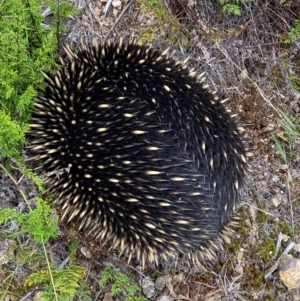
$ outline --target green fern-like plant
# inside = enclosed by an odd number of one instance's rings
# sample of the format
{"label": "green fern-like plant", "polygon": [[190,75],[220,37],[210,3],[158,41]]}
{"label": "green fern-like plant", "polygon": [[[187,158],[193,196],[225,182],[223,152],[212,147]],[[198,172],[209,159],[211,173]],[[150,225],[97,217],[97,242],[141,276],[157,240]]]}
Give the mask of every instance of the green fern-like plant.
{"label": "green fern-like plant", "polygon": [[[15,185],[28,205],[26,195],[19,185],[20,181],[15,179],[13,174],[8,173],[12,168],[17,170],[26,176],[37,184],[40,192],[44,190],[42,181],[33,171],[26,167],[24,160],[20,153],[21,146],[26,145],[25,133],[29,128],[29,122],[34,100],[38,90],[43,89],[44,81],[41,71],[50,72],[55,68],[58,57],[59,41],[66,29],[65,22],[75,11],[67,0],[11,0],[1,1],[0,8],[0,149],[1,171],[7,174]],[[34,210],[28,206],[28,213],[20,213],[13,209],[0,209],[0,224],[6,224],[13,221],[18,225],[18,231],[7,234],[9,229],[5,228],[5,236],[17,240],[18,244],[14,247],[23,257],[31,251],[26,263],[34,272],[28,277],[25,284],[29,286],[39,286],[43,293],[42,300],[73,300],[76,294],[82,296],[82,301],[90,295],[87,291],[88,286],[83,278],[85,274],[84,268],[75,266],[72,261],[65,269],[57,269],[49,260],[46,245],[49,240],[58,236],[58,217],[54,215],[49,205],[40,198],[36,198],[37,206]],[[6,288],[4,295],[0,292],[0,299],[13,295],[18,299],[20,293],[14,290],[14,274],[0,285],[0,290]],[[51,10],[51,24],[45,24],[41,11],[49,6]],[[28,239],[29,245],[23,246],[21,238],[25,235]],[[21,260],[16,257],[17,263],[22,264]]]}
{"label": "green fern-like plant", "polygon": [[[84,279],[86,272],[84,267],[78,266],[73,263],[73,259],[77,249],[77,244],[72,244],[69,266],[63,269],[58,269],[52,266],[52,265],[49,261],[46,248],[46,244],[50,238],[54,238],[58,236],[57,225],[58,227],[58,217],[52,214],[52,211],[50,207],[45,201],[40,198],[37,198],[37,208],[33,210],[31,208],[27,214],[18,213],[15,209],[8,208],[0,209],[0,224],[6,224],[11,221],[15,220],[20,230],[10,235],[10,239],[22,234],[31,235],[33,239],[33,242],[42,246],[44,251],[44,257],[46,260],[46,264],[41,264],[41,268],[27,277],[24,284],[26,288],[34,288],[37,286],[41,286],[43,292],[41,296],[41,301],[48,301],[52,300],[61,301],[73,300],[75,295],[80,294],[83,299],[87,299],[90,294],[87,283]],[[26,264],[34,264],[34,258],[33,262],[27,257]],[[38,254],[34,257],[41,261],[43,257]]]}
{"label": "green fern-like plant", "polygon": [[[86,272],[84,268],[80,266],[71,264],[63,270],[59,270],[51,268],[50,273],[48,269],[38,271],[38,272],[32,274],[27,278],[25,283],[27,287],[35,287],[39,285],[44,285],[43,292],[41,296],[41,300],[46,301],[52,301],[56,299],[60,301],[66,301],[73,300],[79,288],[83,285],[80,283],[85,276]],[[50,280],[52,277],[54,286]]]}
{"label": "green fern-like plant", "polygon": [[[44,0],[12,0],[8,1],[1,1],[0,10],[0,119],[0,156],[3,158],[9,158],[14,157],[20,162],[23,160],[19,154],[21,145],[25,144],[25,133],[28,129],[28,125],[33,105],[33,100],[36,95],[38,90],[43,88],[43,81],[42,70],[48,72],[55,67],[55,63],[58,57],[57,52],[60,35],[64,32],[65,28],[63,27],[64,21],[75,11],[68,1]],[[53,20],[49,27],[43,26],[43,18],[41,8],[49,5],[53,13]]]}
{"label": "green fern-like plant", "polygon": [[58,222],[58,216],[53,214],[51,208],[44,200],[40,198],[36,198],[37,206],[36,210],[32,210],[27,214],[19,214],[17,220],[19,225],[21,229],[20,233],[30,233],[33,237],[34,241],[39,243],[43,243],[47,242],[50,238],[58,236],[57,228]]}
{"label": "green fern-like plant", "polygon": [[295,22],[295,24],[285,36],[284,34],[283,41],[283,42],[287,44],[295,42],[296,40],[300,38],[300,19],[296,19]]}
{"label": "green fern-like plant", "polygon": [[[224,13],[233,15],[240,16],[241,14],[240,4],[245,3],[252,2],[255,0],[237,0],[233,1],[227,0],[219,0],[220,4],[222,5],[222,9]],[[233,2],[235,3],[232,3]]]}
{"label": "green fern-like plant", "polygon": [[21,123],[21,124],[12,119],[12,117],[4,110],[0,108],[0,154],[4,157],[19,157],[19,151],[16,146],[19,142],[24,144],[26,142],[25,138],[25,134],[28,129],[29,128],[27,124]]}
{"label": "green fern-like plant", "polygon": [[18,233],[13,234],[14,236],[18,234],[28,234],[32,235],[35,242],[40,243],[45,243],[50,239],[58,236],[57,228],[58,222],[58,218],[56,215],[52,215],[52,210],[48,204],[41,198],[37,198],[37,207],[35,210],[31,210],[26,214],[19,213],[14,209],[8,208],[0,209],[0,224],[5,224],[11,220],[15,220],[20,229]]}
{"label": "green fern-like plant", "polygon": [[125,300],[128,301],[146,301],[147,299],[143,297],[138,296],[134,295],[139,291],[139,287],[135,285],[130,284],[128,276],[121,273],[117,271],[117,270],[110,266],[106,266],[102,273],[102,276],[99,282],[100,286],[103,287],[107,282],[111,282],[112,284],[111,292],[112,296],[114,296],[124,291],[126,293],[126,297]]}

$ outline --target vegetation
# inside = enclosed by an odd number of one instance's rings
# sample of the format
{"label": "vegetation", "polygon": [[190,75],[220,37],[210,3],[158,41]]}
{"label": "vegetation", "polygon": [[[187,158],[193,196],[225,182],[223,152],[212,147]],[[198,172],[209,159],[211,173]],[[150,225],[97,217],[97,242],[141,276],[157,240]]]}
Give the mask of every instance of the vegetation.
{"label": "vegetation", "polygon": [[[58,269],[50,262],[46,246],[49,240],[58,236],[58,217],[52,214],[52,208],[43,200],[37,197],[37,208],[33,210],[28,205],[29,213],[19,213],[14,209],[9,208],[0,210],[0,224],[7,224],[14,221],[17,225],[18,231],[9,235],[9,239],[17,238],[19,242],[19,252],[24,254],[17,261],[25,263],[30,266],[33,270],[38,269],[27,277],[24,282],[23,286],[20,291],[34,288],[42,284],[41,300],[73,300],[77,290],[80,286],[79,282],[82,282],[86,272],[84,268],[76,265],[71,260],[70,265],[63,269]],[[7,279],[1,284],[2,288],[7,288],[5,294],[11,295],[13,290],[13,277]],[[29,248],[23,246],[24,238],[28,235],[32,236],[32,240]],[[43,253],[41,253],[40,246],[42,247]],[[3,294],[1,298],[6,297]],[[28,203],[26,199],[24,200]]]}
{"label": "vegetation", "polygon": [[[0,8],[0,80],[0,156],[3,158],[9,158],[14,157],[21,161],[20,150],[20,146],[26,143],[25,134],[28,129],[28,124],[33,104],[33,100],[36,95],[38,90],[43,88],[43,77],[41,71],[48,72],[53,69],[58,58],[57,51],[61,35],[65,29],[63,22],[69,15],[74,13],[75,11],[67,1],[60,1],[60,3],[54,0],[43,1],[33,0],[13,0],[9,1],[2,1]],[[49,6],[54,16],[51,24],[47,25],[41,12],[42,6]]]}
{"label": "vegetation", "polygon": [[[294,144],[296,141],[296,139],[300,139],[300,118],[294,122],[288,114],[284,112],[285,111],[279,109],[279,111],[281,115],[281,119],[277,119],[277,121],[280,126],[282,130],[277,136],[273,135],[272,134],[272,139],[274,142],[284,162],[287,164],[294,160],[296,156],[294,149]],[[288,148],[288,152],[286,152],[286,147]]]}
{"label": "vegetation", "polygon": [[233,1],[227,0],[219,0],[221,5],[222,5],[222,9],[224,13],[231,14],[238,16],[242,15],[241,14],[241,12],[240,5],[244,3],[252,2],[255,0],[237,0]]}
{"label": "vegetation", "polygon": [[292,43],[296,41],[300,36],[300,19],[295,19],[294,26],[295,27],[292,27],[286,35],[286,36],[283,37],[283,42],[286,43]]}
{"label": "vegetation", "polygon": [[[1,171],[8,175],[27,205],[27,210],[19,212],[14,208],[0,209],[0,221],[3,231],[1,236],[8,232],[5,237],[18,242],[14,247],[18,251],[20,263],[26,258],[26,264],[31,267],[32,272],[25,280],[22,286],[17,289],[14,276],[18,273],[18,269],[1,281],[0,287],[2,288],[0,295],[1,301],[9,296],[13,298],[19,296],[29,288],[40,286],[42,291],[41,300],[72,300],[85,273],[84,269],[71,263],[64,269],[58,269],[50,262],[46,246],[49,240],[58,236],[57,226],[58,216],[53,213],[49,205],[41,198],[36,198],[36,208],[32,209],[27,200],[26,194],[15,177],[17,171],[34,181],[42,192],[43,188],[43,183],[31,170],[26,167],[21,153],[21,147],[27,144],[25,134],[29,128],[28,124],[33,106],[33,100],[38,90],[43,88],[43,77],[41,71],[49,72],[53,69],[58,58],[57,52],[61,36],[65,31],[64,21],[76,12],[67,1],[11,0],[13,1],[2,1],[0,7],[0,118],[0,149]],[[52,21],[47,25],[41,12],[42,7],[49,7],[53,15]],[[16,224],[17,232],[11,233],[4,229],[12,223]],[[27,236],[31,237],[29,246],[25,246]],[[10,269],[5,269],[8,274]],[[13,173],[8,172],[13,169]]]}
{"label": "vegetation", "polygon": [[102,276],[99,282],[101,287],[103,287],[107,282],[111,282],[112,284],[111,290],[112,296],[114,296],[123,292],[126,294],[125,301],[146,301],[147,299],[143,297],[138,296],[134,295],[139,291],[139,287],[135,285],[130,284],[129,279],[130,278],[126,275],[122,274],[110,266],[106,266],[102,273]]}

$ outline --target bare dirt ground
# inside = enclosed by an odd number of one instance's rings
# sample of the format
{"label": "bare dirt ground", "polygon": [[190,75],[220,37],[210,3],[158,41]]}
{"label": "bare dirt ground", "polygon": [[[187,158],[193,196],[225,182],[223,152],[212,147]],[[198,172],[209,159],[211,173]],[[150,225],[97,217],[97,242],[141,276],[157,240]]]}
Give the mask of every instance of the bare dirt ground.
{"label": "bare dirt ground", "polygon": [[[178,59],[190,58],[189,64],[200,73],[206,72],[208,81],[212,88],[218,90],[221,96],[230,98],[229,105],[234,113],[238,114],[240,122],[246,130],[250,148],[254,155],[250,160],[251,173],[245,191],[243,206],[240,210],[241,224],[236,237],[219,255],[213,263],[207,263],[204,270],[181,265],[176,267],[165,264],[157,267],[148,264],[143,271],[134,258],[128,265],[126,256],[119,257],[117,251],[109,251],[109,246],[89,241],[85,237],[75,234],[70,225],[61,224],[61,237],[53,242],[49,249],[58,262],[64,260],[69,254],[69,241],[75,237],[78,241],[81,252],[77,254],[76,263],[86,267],[88,283],[92,292],[91,300],[113,300],[109,292],[110,285],[100,288],[98,282],[104,267],[109,264],[130,276],[133,283],[141,284],[141,280],[149,277],[154,280],[165,275],[165,285],[160,289],[155,288],[152,300],[284,300],[299,300],[300,288],[288,291],[275,270],[268,279],[264,278],[265,272],[274,265],[278,256],[273,258],[280,231],[285,235],[280,247],[279,256],[291,240],[298,247],[300,243],[299,227],[300,221],[299,199],[300,195],[300,145],[299,136],[284,147],[291,159],[286,165],[271,138],[271,134],[276,135],[283,133],[277,122],[279,117],[278,108],[284,110],[299,126],[300,110],[299,92],[300,82],[300,39],[288,45],[281,44],[280,38],[292,27],[294,18],[300,15],[300,1],[284,1],[286,5],[282,5],[277,1],[257,1],[241,5],[241,16],[225,15],[218,1],[203,1],[173,0],[163,1],[167,16],[158,11],[150,12],[140,1],[114,1],[115,8],[111,6],[107,14],[102,14],[106,1],[86,0],[75,0],[71,3],[81,11],[68,24],[68,33],[61,42],[61,46],[65,44],[77,45],[81,39],[88,41],[93,37],[106,38],[127,37],[132,34],[160,49],[170,48]],[[300,258],[299,247],[290,251],[294,258]],[[114,300],[125,300],[125,296],[119,295]],[[91,252],[91,258],[87,258],[86,252]],[[298,91],[294,87],[298,84]]]}

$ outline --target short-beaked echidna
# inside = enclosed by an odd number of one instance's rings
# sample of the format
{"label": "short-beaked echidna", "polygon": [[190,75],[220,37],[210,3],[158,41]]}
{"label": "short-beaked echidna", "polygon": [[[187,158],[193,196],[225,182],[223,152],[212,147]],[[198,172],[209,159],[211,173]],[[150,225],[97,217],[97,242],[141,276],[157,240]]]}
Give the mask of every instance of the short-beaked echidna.
{"label": "short-beaked echidna", "polygon": [[36,100],[29,135],[33,160],[36,172],[47,175],[45,180],[63,212],[63,218],[79,220],[81,230],[94,238],[111,239],[113,246],[130,253],[135,253],[139,258],[155,261],[159,258],[173,257],[179,253],[186,254],[194,262],[212,257],[229,235],[228,224],[235,209],[247,170],[246,155],[242,132],[222,101],[210,90],[203,77],[187,67],[185,62],[177,61],[166,51],[162,53],[147,46],[139,46],[132,40],[125,43],[121,40],[102,42],[95,40],[89,45],[82,44],[75,54],[67,47],[67,55],[56,74],[45,76],[46,87]]}

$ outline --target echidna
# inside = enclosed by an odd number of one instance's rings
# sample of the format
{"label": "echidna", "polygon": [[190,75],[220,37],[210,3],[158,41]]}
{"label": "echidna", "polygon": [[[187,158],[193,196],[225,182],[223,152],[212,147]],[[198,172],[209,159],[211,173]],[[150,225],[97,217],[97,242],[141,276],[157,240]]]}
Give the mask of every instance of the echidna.
{"label": "echidna", "polygon": [[113,246],[130,253],[134,253],[143,260],[156,261],[160,258],[175,257],[175,254],[185,254],[194,262],[211,258],[227,238],[230,231],[227,226],[239,200],[247,169],[245,157],[247,153],[242,134],[243,129],[239,128],[224,103],[204,82],[204,77],[189,69],[185,62],[177,61],[166,51],[162,53],[148,46],[139,46],[132,40],[126,43],[121,40],[102,42],[95,40],[89,45],[82,44],[76,54],[66,47],[67,56],[56,75],[45,75],[46,89],[36,99],[29,136],[36,171],[46,175],[46,183],[51,190],[63,213],[62,217],[69,221],[75,219],[80,223],[80,229],[93,238],[110,239]]}

